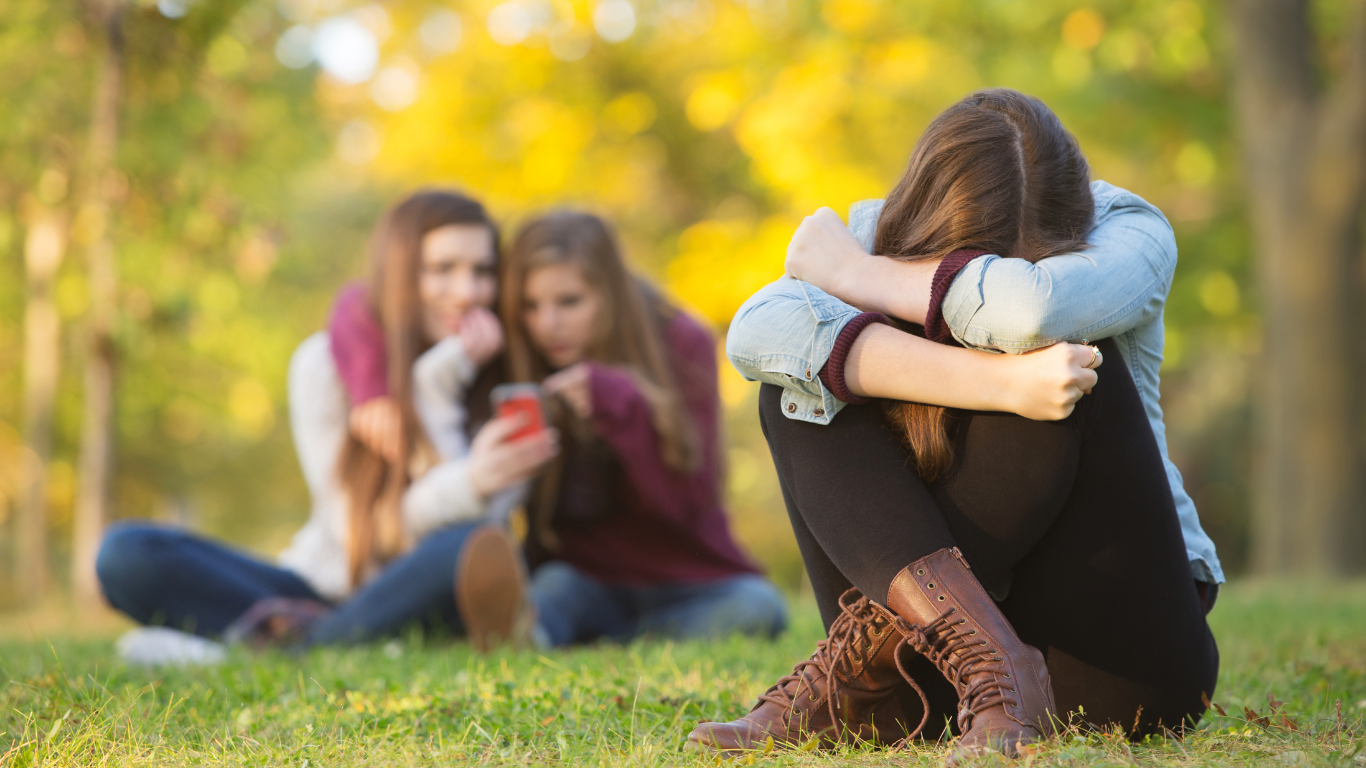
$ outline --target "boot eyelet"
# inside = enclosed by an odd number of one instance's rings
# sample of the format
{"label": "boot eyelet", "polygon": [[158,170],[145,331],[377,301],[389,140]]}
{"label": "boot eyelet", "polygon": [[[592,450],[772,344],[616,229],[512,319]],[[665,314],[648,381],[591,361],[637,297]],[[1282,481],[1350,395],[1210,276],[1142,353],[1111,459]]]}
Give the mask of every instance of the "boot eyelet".
{"label": "boot eyelet", "polygon": [[917,575],[921,575],[922,577],[925,573],[925,570],[922,568],[917,570]]}
{"label": "boot eyelet", "polygon": [[967,619],[963,619],[956,623],[960,624],[958,625],[963,625],[967,623]]}
{"label": "boot eyelet", "polygon": [[935,589],[935,585],[936,586],[933,582],[929,582],[928,584],[927,582],[927,588],[931,590]]}
{"label": "boot eyelet", "polygon": [[938,600],[942,602],[946,600],[945,596],[941,594],[941,595],[938,596]]}
{"label": "boot eyelet", "polygon": [[1011,677],[1011,674],[1007,672],[1008,673],[1004,673],[1004,677],[1008,679],[1012,678]]}
{"label": "boot eyelet", "polygon": [[978,634],[978,630],[974,629],[968,634],[976,636]]}

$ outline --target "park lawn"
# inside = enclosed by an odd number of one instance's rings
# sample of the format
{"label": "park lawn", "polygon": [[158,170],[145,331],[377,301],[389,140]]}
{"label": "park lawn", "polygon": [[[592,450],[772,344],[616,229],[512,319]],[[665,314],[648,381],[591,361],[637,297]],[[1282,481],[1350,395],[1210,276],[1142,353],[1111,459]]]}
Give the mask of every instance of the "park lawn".
{"label": "park lawn", "polygon": [[[371,648],[315,651],[303,657],[235,655],[216,668],[151,671],[123,666],[114,659],[109,635],[26,638],[14,619],[0,615],[0,697],[0,766],[257,765],[284,766],[406,765],[602,765],[716,764],[716,759],[682,752],[683,738],[698,720],[724,720],[744,713],[757,695],[809,652],[822,631],[813,606],[798,604],[790,633],[774,643],[735,638],[713,643],[640,642],[626,647],[597,647],[557,653],[503,652],[480,658],[465,645],[411,637]],[[1211,619],[1224,660],[1215,701],[1228,715],[1211,712],[1184,742],[1159,739],[1132,745],[1110,734],[1070,735],[1042,747],[1019,765],[1366,765],[1366,582],[1326,587],[1295,583],[1239,583],[1226,588]],[[779,752],[746,756],[736,762],[769,765],[938,765],[944,749],[933,745],[899,752],[849,748],[833,753]],[[1268,694],[1283,703],[1270,720]]]}

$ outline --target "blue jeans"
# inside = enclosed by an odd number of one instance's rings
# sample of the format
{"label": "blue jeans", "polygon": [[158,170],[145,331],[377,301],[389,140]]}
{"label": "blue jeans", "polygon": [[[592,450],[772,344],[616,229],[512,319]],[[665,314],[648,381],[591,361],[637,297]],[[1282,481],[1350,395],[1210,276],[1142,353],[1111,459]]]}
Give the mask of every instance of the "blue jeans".
{"label": "blue jeans", "polygon": [[[108,530],[97,559],[97,572],[109,603],[139,623],[165,625],[213,638],[261,598],[280,597],[322,600],[296,573],[264,562],[219,543],[175,529],[141,523],[119,523]],[[440,529],[423,539],[410,553],[397,560],[308,629],[308,644],[359,642],[392,635],[414,624],[463,636],[454,596],[455,565],[465,539],[475,524]]]}
{"label": "blue jeans", "polygon": [[782,595],[772,583],[757,575],[745,574],[702,583],[670,583],[646,585],[616,585],[602,583],[564,562],[552,560],[536,569],[531,578],[531,593],[538,609],[539,621],[554,647],[601,639],[622,642],[644,635],[681,639],[715,637],[733,633],[774,637],[786,627],[786,610]]}

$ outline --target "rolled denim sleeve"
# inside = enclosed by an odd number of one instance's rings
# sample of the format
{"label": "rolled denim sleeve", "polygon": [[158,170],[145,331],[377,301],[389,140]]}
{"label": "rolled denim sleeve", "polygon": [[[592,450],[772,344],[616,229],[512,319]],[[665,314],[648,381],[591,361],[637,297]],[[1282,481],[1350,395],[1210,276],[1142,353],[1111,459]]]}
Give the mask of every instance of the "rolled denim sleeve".
{"label": "rolled denim sleeve", "polygon": [[1159,210],[1135,194],[1102,182],[1091,184],[1097,205],[1097,222],[1088,237],[1088,250],[1051,257],[1036,263],[993,255],[979,257],[962,269],[945,296],[942,314],[955,338],[966,346],[1018,354],[1064,341],[1105,338],[1118,335],[1161,316],[1176,264],[1177,250],[1171,226]]}
{"label": "rolled denim sleeve", "polygon": [[840,332],[861,311],[806,283],[785,276],[763,288],[743,304],[731,322],[726,340],[726,353],[733,366],[748,380],[773,384],[783,388],[782,409],[787,417],[826,425],[844,405],[821,381],[818,374],[830,357]]}

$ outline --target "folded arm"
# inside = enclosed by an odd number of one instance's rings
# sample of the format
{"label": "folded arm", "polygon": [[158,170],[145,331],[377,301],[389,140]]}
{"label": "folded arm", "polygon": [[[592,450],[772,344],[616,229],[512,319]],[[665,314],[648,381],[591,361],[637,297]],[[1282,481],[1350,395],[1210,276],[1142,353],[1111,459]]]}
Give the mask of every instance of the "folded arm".
{"label": "folded arm", "polygon": [[1012,412],[1035,420],[1059,420],[1069,416],[1078,400],[1094,386],[1098,377],[1093,368],[1102,362],[1089,348],[1071,344],[1060,344],[1024,357],[1008,357],[936,343],[882,324],[872,324],[856,336],[842,370],[849,390],[853,395],[933,404],[971,410]]}
{"label": "folded arm", "polygon": [[921,325],[925,325],[932,289],[932,283],[939,263],[937,259],[902,261],[869,255],[880,201],[866,201],[852,207],[849,229],[831,208],[822,208],[804,219],[789,243],[785,265],[786,275],[820,288],[843,302]]}
{"label": "folded arm", "polygon": [[1082,252],[1051,257],[1034,264],[1018,259],[984,256],[967,264],[953,279],[944,296],[942,314],[954,337],[969,346],[1018,353],[1068,340],[1108,338],[1160,318],[1178,258],[1173,230],[1159,211],[1134,194],[1111,188],[1109,205],[1101,212],[1088,240],[1091,247]]}
{"label": "folded arm", "polygon": [[784,389],[783,408],[788,417],[827,424],[852,395],[887,398],[977,410],[1007,411],[1039,419],[1063,418],[1080,395],[1094,384],[1095,371],[1081,370],[1093,358],[1089,349],[1072,344],[1017,360],[933,342],[876,322],[853,321],[869,316],[813,287],[787,277],[765,287],[747,302],[735,316],[727,338],[727,353],[732,363],[747,379],[776,384]]}
{"label": "folded arm", "polygon": [[787,258],[788,273],[822,288],[845,302],[927,326],[928,335],[937,340],[955,339],[969,347],[1019,353],[1061,342],[1115,336],[1161,316],[1177,260],[1175,237],[1169,224],[1157,209],[1134,194],[1102,182],[1092,184],[1098,214],[1085,251],[1046,258],[1037,263],[991,255],[933,261],[903,262],[865,254],[865,244],[843,228],[834,212],[824,209],[807,218],[794,236]]}

